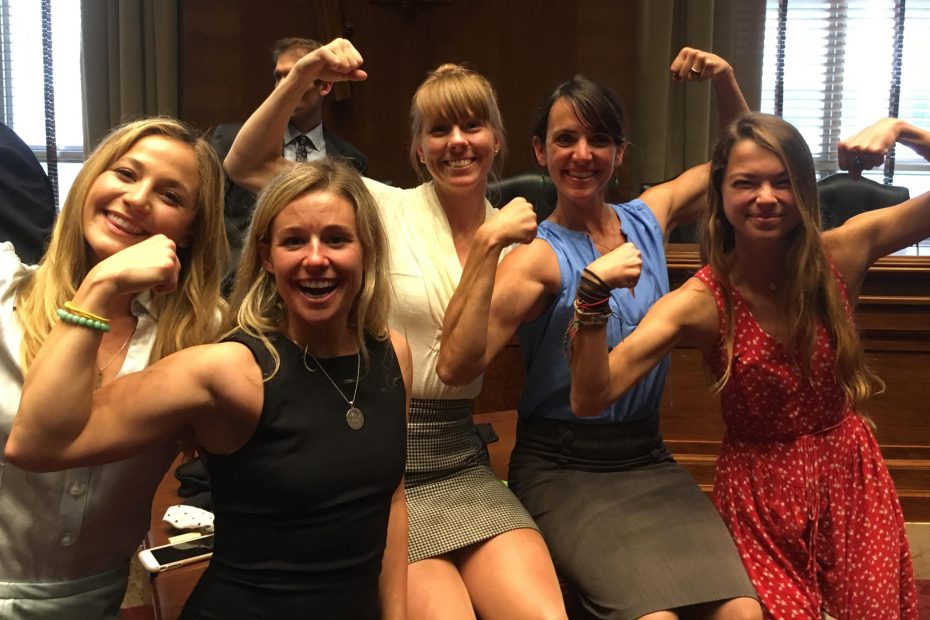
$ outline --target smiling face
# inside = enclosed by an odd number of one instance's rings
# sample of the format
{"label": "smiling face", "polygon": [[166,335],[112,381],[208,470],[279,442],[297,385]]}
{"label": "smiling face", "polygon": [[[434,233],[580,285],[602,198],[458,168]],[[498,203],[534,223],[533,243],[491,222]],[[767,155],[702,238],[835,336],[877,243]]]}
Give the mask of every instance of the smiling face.
{"label": "smiling face", "polygon": [[780,158],[773,152],[748,139],[744,139],[735,144],[730,153],[721,188],[724,213],[732,226],[737,240],[756,242],[783,239],[802,222],[788,171]]}
{"label": "smiling face", "polygon": [[262,263],[265,270],[273,275],[277,291],[286,308],[287,316],[286,334],[295,342],[306,344],[321,334],[348,334],[350,310],[362,285],[363,254],[353,205],[343,197],[327,191],[318,191],[303,195],[290,202],[273,220],[268,242],[261,246]]}
{"label": "smiling face", "polygon": [[463,191],[474,190],[479,187],[483,191],[500,144],[494,132],[486,122],[475,119],[466,119],[455,121],[440,119],[430,119],[424,126],[420,136],[417,152],[420,159],[426,166],[440,193],[453,193]]}
{"label": "smiling face", "polygon": [[552,106],[549,112],[545,144],[537,137],[533,138],[534,151],[539,165],[546,167],[558,191],[560,203],[566,202],[579,205],[594,203],[598,206],[603,202],[605,190],[613,175],[615,167],[622,162],[624,148],[616,143],[608,133],[593,130],[584,124],[568,100],[560,97]]}
{"label": "smiling face", "polygon": [[164,234],[182,247],[190,244],[190,228],[195,216],[198,198],[199,176],[195,152],[190,145],[159,135],[151,135],[142,138],[97,177],[92,184],[83,205],[82,222],[84,237],[93,255],[93,262],[98,262],[155,234]]}

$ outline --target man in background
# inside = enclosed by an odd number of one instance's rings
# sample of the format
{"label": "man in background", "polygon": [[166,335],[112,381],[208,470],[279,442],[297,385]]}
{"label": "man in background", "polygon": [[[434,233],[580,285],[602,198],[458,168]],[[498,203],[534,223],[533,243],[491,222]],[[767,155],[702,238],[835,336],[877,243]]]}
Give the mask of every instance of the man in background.
{"label": "man in background", "polygon": [[[353,145],[324,128],[322,121],[322,110],[325,99],[332,89],[333,83],[317,81],[314,86],[306,91],[300,105],[295,109],[282,143],[282,152],[285,158],[294,161],[311,161],[328,156],[345,160],[362,174],[367,172],[367,157]],[[226,195],[225,215],[227,234],[234,257],[238,257],[255,205],[255,195],[228,180]],[[290,37],[277,41],[272,48],[275,86],[288,74],[298,60],[309,52],[322,46],[313,39]],[[226,157],[237,134],[242,126],[242,122],[217,125],[210,140],[222,160]]]}

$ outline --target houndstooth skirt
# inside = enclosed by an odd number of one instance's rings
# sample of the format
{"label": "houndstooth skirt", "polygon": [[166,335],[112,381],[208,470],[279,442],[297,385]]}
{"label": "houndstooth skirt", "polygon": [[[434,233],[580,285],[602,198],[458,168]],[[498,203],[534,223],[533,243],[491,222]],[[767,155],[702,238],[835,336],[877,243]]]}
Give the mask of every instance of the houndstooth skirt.
{"label": "houndstooth skirt", "polygon": [[408,562],[412,562],[441,555],[519,528],[538,529],[535,523],[514,495],[491,471],[486,447],[478,435],[471,416],[471,400],[434,400],[412,399],[407,434],[407,459],[405,483],[409,529]]}

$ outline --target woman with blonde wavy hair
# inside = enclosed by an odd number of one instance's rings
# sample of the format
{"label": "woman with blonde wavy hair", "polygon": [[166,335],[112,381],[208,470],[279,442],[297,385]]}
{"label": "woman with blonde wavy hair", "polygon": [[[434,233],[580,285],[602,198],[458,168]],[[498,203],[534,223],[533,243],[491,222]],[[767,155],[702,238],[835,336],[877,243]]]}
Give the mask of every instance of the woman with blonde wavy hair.
{"label": "woman with blonde wavy hair", "polygon": [[[411,190],[392,187],[367,179],[366,184],[375,198],[390,237],[391,259],[388,267],[398,302],[392,306],[390,324],[410,341],[414,369],[407,439],[406,494],[409,524],[408,614],[410,618],[497,618],[557,618],[565,615],[559,586],[548,550],[532,518],[490,468],[488,454],[472,420],[472,401],[481,390],[481,377],[463,386],[446,386],[435,373],[445,309],[458,283],[476,230],[496,212],[485,197],[489,174],[499,165],[507,144],[494,90],[486,78],[462,65],[444,64],[432,71],[416,91],[411,106],[410,161],[424,182]],[[318,81],[364,79],[361,57],[348,41],[338,40],[304,55],[244,125],[224,163],[234,182],[256,192],[277,173],[298,165],[281,157],[281,141],[292,113],[306,91]]]}
{"label": "woman with blonde wavy hair", "polygon": [[[627,286],[638,277],[619,256],[607,255],[587,265],[591,280],[579,287],[578,330],[572,342],[572,399],[578,416],[592,415],[617,398],[677,345],[697,347],[716,378],[726,430],[716,468],[714,500],[733,537],[768,618],[818,617],[825,612],[836,618],[917,617],[916,589],[900,504],[869,423],[857,412],[857,406],[883,385],[867,364],[851,313],[869,266],[879,258],[930,236],[930,192],[890,208],[863,213],[822,234],[813,158],[799,131],[782,119],[764,114],[748,114],[733,122],[715,149],[710,178],[710,213],[703,228],[702,253],[708,264],[680,288],[659,300],[630,336],[608,353],[595,302],[612,287]],[[847,164],[861,172],[863,159],[874,157],[873,147],[851,142],[840,147]],[[871,131],[882,134],[879,160],[900,135],[879,123]],[[930,134],[923,133],[922,152],[929,152]]]}
{"label": "woman with blonde wavy hair", "polygon": [[[90,392],[178,350],[212,340],[219,334],[221,315],[220,283],[227,257],[222,218],[222,168],[212,148],[189,127],[171,118],[146,118],[115,128],[88,157],[60,211],[48,250],[37,267],[22,265],[9,244],[0,245],[0,347],[3,361],[0,365],[0,436],[6,445],[26,374],[44,344],[54,338],[60,322],[78,316],[68,308],[80,291],[111,286],[111,276],[143,246],[162,245],[160,260],[175,264],[177,274],[166,294],[117,294],[102,312],[109,319],[96,334],[97,345],[80,368],[69,366],[63,376],[87,375]],[[129,560],[149,526],[151,497],[178,450],[178,443],[169,437],[135,456],[106,465],[88,465],[57,473],[29,473],[2,459],[0,468],[0,616],[21,618],[76,617],[117,618],[128,578]]]}
{"label": "woman with blonde wavy hair", "polygon": [[[96,326],[68,321],[58,324],[32,364],[6,452],[7,459],[29,469],[46,470],[124,458],[190,429],[206,456],[216,514],[216,536],[212,561],[185,606],[183,618],[404,618],[406,578],[406,516],[403,489],[405,417],[410,361],[404,338],[387,330],[390,288],[386,275],[385,234],[372,200],[356,171],[343,164],[323,160],[291,171],[274,180],[262,194],[238,271],[233,298],[239,306],[234,328],[218,343],[189,348],[164,358],[143,371],[117,379],[95,391],[89,367],[101,341]],[[69,308],[86,315],[105,315],[115,292],[172,289],[179,270],[168,239],[158,236],[130,248],[136,252],[123,258],[109,287],[79,288]]]}

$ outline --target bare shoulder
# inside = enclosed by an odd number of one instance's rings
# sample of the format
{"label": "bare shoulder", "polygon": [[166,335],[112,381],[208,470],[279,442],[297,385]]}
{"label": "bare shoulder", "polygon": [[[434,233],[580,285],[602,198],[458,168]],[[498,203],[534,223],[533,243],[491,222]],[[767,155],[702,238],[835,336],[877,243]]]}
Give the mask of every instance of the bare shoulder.
{"label": "bare shoulder", "polygon": [[717,304],[713,293],[705,282],[696,277],[691,277],[670,295],[677,294],[680,298],[682,303],[686,304],[694,310],[700,312],[709,312],[716,320],[717,314]]}
{"label": "bare shoulder", "polygon": [[542,239],[536,238],[531,243],[517,247],[506,256],[501,263],[499,270],[499,274],[502,279],[506,277],[522,280],[542,285],[547,292],[553,293],[558,291],[561,284],[559,263],[555,253],[549,243]]}
{"label": "bare shoulder", "polygon": [[856,223],[850,219],[840,227],[834,228],[821,233],[821,242],[825,252],[831,256],[841,252],[844,246],[849,243],[856,228]]}
{"label": "bare shoulder", "polygon": [[264,403],[264,385],[261,367],[250,350],[243,344],[236,342],[224,342],[185,350],[190,354],[190,364],[200,364],[192,373],[197,373],[207,401],[203,414],[192,420],[195,436],[208,451],[219,454],[229,454],[244,445],[252,435],[260,417]]}
{"label": "bare shoulder", "polygon": [[205,386],[215,404],[222,403],[226,406],[243,406],[247,408],[254,400],[256,395],[261,395],[263,381],[261,368],[250,350],[243,344],[236,342],[222,342],[189,348],[175,354],[182,357],[177,361],[190,372],[195,375],[201,385]]}
{"label": "bare shoulder", "polygon": [[716,343],[719,335],[719,314],[714,295],[707,285],[696,277],[691,277],[682,286],[660,299],[654,306],[655,318],[677,325],[682,335],[682,344],[688,344],[704,350]]}
{"label": "bare shoulder", "polygon": [[837,270],[854,298],[855,298],[867,270],[873,259],[867,251],[863,251],[867,244],[866,240],[869,234],[861,219],[857,216],[848,220],[842,226],[832,229],[821,234],[821,241],[824,252]]}
{"label": "bare shoulder", "polygon": [[180,351],[162,361],[174,359],[176,364],[189,364],[191,372],[207,375],[239,370],[250,361],[257,369],[258,365],[251,351],[244,345],[238,342],[224,342],[194,346]]}

